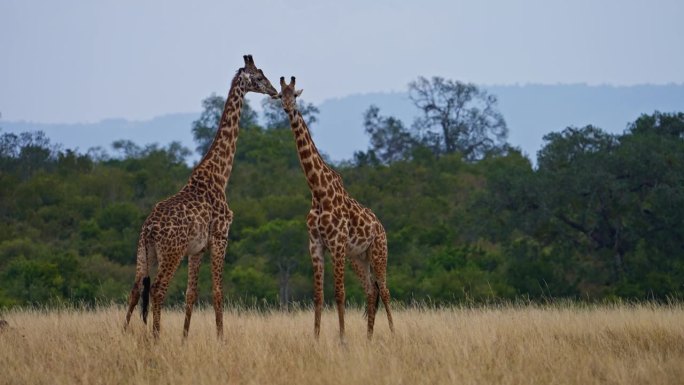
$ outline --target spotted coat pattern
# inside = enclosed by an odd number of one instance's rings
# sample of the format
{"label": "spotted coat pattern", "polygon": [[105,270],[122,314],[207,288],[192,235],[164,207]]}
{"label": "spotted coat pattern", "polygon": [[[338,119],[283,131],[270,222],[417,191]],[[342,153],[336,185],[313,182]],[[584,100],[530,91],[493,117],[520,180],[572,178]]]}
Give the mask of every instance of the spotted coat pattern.
{"label": "spotted coat pattern", "polygon": [[[249,91],[273,95],[278,93],[260,69],[256,67],[251,56],[245,55],[245,67],[238,70],[232,81],[217,133],[207,153],[193,171],[186,185],[176,194],[156,204],[151,213],[143,223],[138,242],[136,276],[130,296],[125,325],[129,324],[131,315],[141,296],[144,280],[149,274],[150,268],[154,262],[158,263],[157,273],[150,289],[153,317],[153,333],[155,337],[159,336],[161,307],[168,289],[169,284],[183,257],[188,255],[188,282],[186,292],[186,313],[183,334],[187,337],[193,306],[197,298],[198,273],[202,254],[206,251],[210,251],[213,300],[216,322],[217,335],[221,338],[223,330],[222,303],[222,277],[228,232],[234,216],[227,203],[225,189],[232,170],[244,95]],[[146,316],[145,299],[143,299],[143,319],[146,324]]]}
{"label": "spotted coat pattern", "polygon": [[297,108],[296,99],[302,91],[295,91],[295,78],[292,76],[289,86],[281,76],[280,82],[281,90],[279,96],[290,121],[296,144],[301,165],[312,194],[312,205],[306,220],[309,234],[309,246],[314,272],[314,300],[315,314],[314,331],[317,339],[319,335],[323,296],[324,250],[328,250],[332,257],[336,305],[338,313],[340,339],[344,341],[345,290],[344,285],[345,261],[349,260],[353,270],[360,279],[367,297],[367,337],[372,338],[376,311],[378,307],[378,296],[382,299],[387,315],[390,329],[394,331],[390,305],[390,293],[386,283],[387,251],[386,233],[381,223],[373,212],[353,199],[344,188],[341,176],[324,162],[315,145],[306,124]]}

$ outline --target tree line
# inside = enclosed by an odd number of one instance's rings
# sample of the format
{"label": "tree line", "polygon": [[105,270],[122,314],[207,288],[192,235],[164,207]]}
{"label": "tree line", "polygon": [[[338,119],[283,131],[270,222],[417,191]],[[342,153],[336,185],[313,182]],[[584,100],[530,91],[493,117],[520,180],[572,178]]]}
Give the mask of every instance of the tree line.
{"label": "tree line", "polygon": [[[388,284],[394,298],[403,302],[428,301],[439,303],[481,302],[521,298],[536,301],[563,298],[594,300],[617,299],[681,299],[684,281],[684,112],[644,114],[617,136],[595,126],[573,127],[547,134],[534,166],[531,160],[506,142],[507,126],[496,106],[496,98],[471,84],[437,78],[420,78],[408,85],[411,98],[422,114],[410,126],[371,105],[364,115],[364,125],[369,137],[369,149],[355,153],[354,158],[335,165],[351,195],[376,212],[388,232]],[[109,152],[98,148],[81,154],[53,144],[40,132],[0,135],[0,306],[70,302],[124,301],[134,278],[135,248],[140,226],[154,204],[177,191],[186,181],[192,169],[184,161],[191,151],[178,144],[140,146],[129,141],[116,141]],[[298,161],[288,121],[277,104],[265,100],[262,126],[255,111],[245,103],[233,173],[226,192],[235,217],[229,236],[224,282],[228,300],[270,304],[311,301],[312,271],[308,253],[305,220],[311,197]],[[213,137],[224,99],[214,94],[203,101],[204,112],[191,127],[202,155]],[[185,264],[178,271],[167,293],[171,303],[183,301],[187,272]],[[200,300],[210,300],[210,276],[206,257],[200,271]],[[362,303],[365,297],[353,274],[346,274],[348,299]],[[305,119],[315,126],[317,108],[301,101]],[[326,270],[325,298],[332,298],[331,272]]]}

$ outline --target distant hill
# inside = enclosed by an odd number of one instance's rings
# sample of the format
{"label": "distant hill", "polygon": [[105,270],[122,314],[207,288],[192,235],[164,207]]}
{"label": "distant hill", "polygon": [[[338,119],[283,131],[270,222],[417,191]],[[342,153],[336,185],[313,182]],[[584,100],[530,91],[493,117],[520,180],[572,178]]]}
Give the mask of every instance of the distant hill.
{"label": "distant hill", "polygon": [[[542,137],[549,132],[562,130],[566,127],[592,124],[614,133],[620,133],[642,113],[652,113],[655,109],[663,112],[684,111],[684,85],[592,86],[578,84],[574,85],[540,85],[488,86],[482,87],[498,97],[500,109],[509,127],[509,142],[519,147],[533,159],[543,143]],[[0,121],[1,131],[12,132],[43,130],[54,143],[61,143],[67,148],[77,148],[84,151],[97,145],[109,150],[112,142],[119,139],[129,139],[139,144],[158,143],[164,145],[177,140],[191,149],[195,147],[190,129],[192,121],[199,117],[199,112],[163,115],[147,121],[130,121],[123,119],[108,119],[97,123],[77,124],[46,124]],[[320,113],[318,122],[310,128],[319,149],[336,161],[350,159],[355,151],[367,149],[368,141],[362,125],[364,111],[372,104],[378,105],[381,115],[392,115],[401,119],[408,127],[419,113],[405,93],[368,93],[326,100],[319,105]]]}
{"label": "distant hill", "polygon": [[38,123],[22,121],[14,122],[0,121],[0,132],[17,132],[42,130],[50,138],[52,142],[62,144],[64,148],[76,149],[80,152],[85,152],[90,148],[98,146],[111,151],[111,142],[122,139],[129,139],[140,145],[155,143],[165,145],[173,141],[177,141],[194,150],[195,146],[192,139],[191,122],[199,117],[199,113],[179,113],[165,115],[142,121],[131,121],[124,119],[107,119],[96,123],[54,124]]}

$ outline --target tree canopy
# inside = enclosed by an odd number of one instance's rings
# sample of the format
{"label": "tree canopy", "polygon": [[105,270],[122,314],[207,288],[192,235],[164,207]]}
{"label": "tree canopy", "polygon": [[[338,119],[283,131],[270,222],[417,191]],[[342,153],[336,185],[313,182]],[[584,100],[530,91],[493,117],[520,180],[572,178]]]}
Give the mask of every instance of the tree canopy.
{"label": "tree canopy", "polygon": [[419,134],[425,144],[437,151],[445,153],[459,153],[468,161],[480,160],[489,153],[505,146],[508,130],[504,118],[497,109],[497,98],[472,84],[449,80],[439,77],[433,77],[429,80],[421,76],[418,79],[409,83],[409,97],[419,109],[423,112],[423,116],[414,122],[414,128]]}
{"label": "tree canopy", "polygon": [[[262,100],[262,105],[265,122],[265,127],[268,129],[289,129],[290,125],[289,119],[287,115],[283,110],[281,101],[270,98],[266,98]],[[305,122],[309,126],[317,122],[317,115],[319,111],[318,107],[301,99],[297,101],[297,107]]]}
{"label": "tree canopy", "polygon": [[[226,100],[225,98],[213,94],[202,101],[203,110],[199,118],[192,123],[192,131],[194,140],[197,142],[196,152],[203,156],[208,150],[213,140],[219,126]],[[257,114],[251,107],[248,100],[244,98],[240,118],[239,127],[244,128],[257,124]]]}
{"label": "tree canopy", "polygon": [[436,156],[451,154],[459,154],[465,161],[472,162],[479,161],[490,155],[506,153],[510,148],[506,141],[508,130],[504,118],[498,110],[496,97],[472,84],[435,77],[430,80],[420,77],[408,84],[409,96],[422,115],[414,121],[412,126],[409,130],[400,119],[390,116],[382,116],[378,107],[371,105],[364,114],[364,129],[370,137],[370,146],[366,152],[357,152],[354,159],[357,164],[378,163],[388,164],[400,160],[406,160],[418,154],[430,152]]}
{"label": "tree canopy", "polygon": [[[557,298],[601,300],[618,298],[668,300],[682,298],[684,271],[684,113],[656,113],[639,117],[623,134],[613,135],[596,126],[572,127],[546,135],[535,166],[517,150],[474,152],[471,158],[459,150],[435,152],[401,123],[371,107],[364,118],[371,145],[368,152],[357,154],[357,161],[334,165],[352,196],[375,212],[387,230],[389,251],[388,283],[394,299],[405,302],[466,303],[521,299],[541,301]],[[116,141],[109,152],[100,149],[83,154],[54,145],[41,132],[20,134],[0,133],[0,306],[73,302],[124,301],[134,277],[136,242],[141,224],[156,202],[174,193],[186,182],[192,168],[185,161],[190,152],[177,143],[140,145],[127,141]],[[227,297],[232,301],[279,304],[311,301],[312,270],[307,248],[306,216],[311,197],[298,162],[294,141],[289,130],[261,128],[255,121],[243,127],[227,192],[235,219],[230,231],[224,278]],[[171,302],[184,301],[187,267],[182,264],[167,293]],[[210,125],[220,98],[205,99],[205,110],[193,128]],[[349,301],[366,301],[355,274],[346,274]],[[208,265],[204,262],[200,271],[200,301],[207,301],[211,295]],[[325,279],[325,297],[332,299],[332,279]],[[207,136],[198,135],[200,146]]]}

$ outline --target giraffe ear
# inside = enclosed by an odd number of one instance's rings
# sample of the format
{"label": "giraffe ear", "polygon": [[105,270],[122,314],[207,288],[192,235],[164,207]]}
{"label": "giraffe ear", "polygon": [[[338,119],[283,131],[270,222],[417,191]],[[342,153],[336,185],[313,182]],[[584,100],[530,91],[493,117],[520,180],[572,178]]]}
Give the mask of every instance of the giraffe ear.
{"label": "giraffe ear", "polygon": [[299,89],[301,90],[297,90],[295,93],[295,96],[298,97],[302,94],[303,90],[304,89]]}

